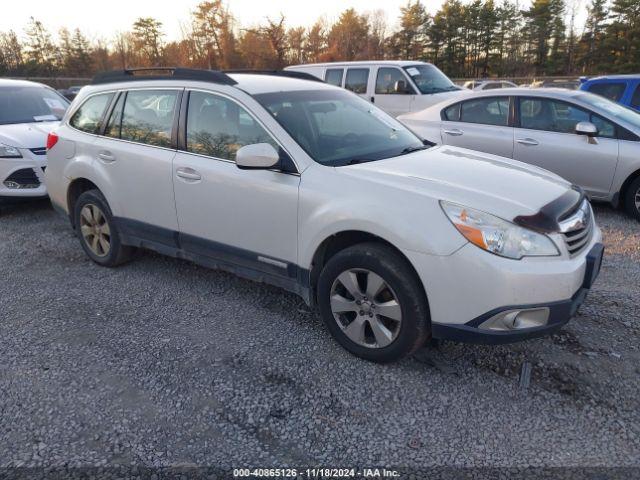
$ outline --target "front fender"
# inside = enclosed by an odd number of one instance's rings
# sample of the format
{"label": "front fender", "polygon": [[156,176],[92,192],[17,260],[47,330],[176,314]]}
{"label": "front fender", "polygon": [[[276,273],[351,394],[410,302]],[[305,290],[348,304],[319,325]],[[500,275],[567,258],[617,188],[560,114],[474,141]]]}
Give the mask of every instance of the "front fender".
{"label": "front fender", "polygon": [[467,242],[446,218],[437,201],[414,192],[387,185],[373,184],[365,180],[360,181],[351,176],[335,174],[332,168],[318,167],[309,169],[303,176],[300,189],[299,220],[299,265],[309,269],[315,253],[324,240],[336,234],[347,231],[359,231],[379,237],[401,250],[408,250],[433,255],[449,256]]}

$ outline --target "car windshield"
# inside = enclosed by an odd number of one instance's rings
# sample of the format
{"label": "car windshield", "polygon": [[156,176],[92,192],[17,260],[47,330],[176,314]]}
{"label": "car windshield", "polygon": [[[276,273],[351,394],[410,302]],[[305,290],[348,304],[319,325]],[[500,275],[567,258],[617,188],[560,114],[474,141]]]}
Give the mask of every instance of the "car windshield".
{"label": "car windshield", "polygon": [[427,64],[421,65],[420,64],[407,67],[405,67],[406,72],[409,74],[418,87],[422,94],[430,94],[456,90],[460,90],[460,87],[456,86],[446,75],[435,66]]}
{"label": "car windshield", "polygon": [[368,102],[353,94],[337,88],[321,90],[277,92],[254,95],[258,102],[267,109],[276,120],[311,157],[319,163],[330,166],[340,166],[378,160],[408,153],[426,147],[423,142],[399,122]]}
{"label": "car windshield", "polygon": [[0,89],[0,124],[11,124],[41,122],[52,121],[59,121],[63,116],[69,104],[67,100],[56,92],[45,87],[31,86],[2,86]]}
{"label": "car windshield", "polygon": [[575,96],[580,100],[604,113],[630,124],[636,129],[640,129],[640,114],[634,110],[617,103],[606,98],[592,93],[585,92]]}

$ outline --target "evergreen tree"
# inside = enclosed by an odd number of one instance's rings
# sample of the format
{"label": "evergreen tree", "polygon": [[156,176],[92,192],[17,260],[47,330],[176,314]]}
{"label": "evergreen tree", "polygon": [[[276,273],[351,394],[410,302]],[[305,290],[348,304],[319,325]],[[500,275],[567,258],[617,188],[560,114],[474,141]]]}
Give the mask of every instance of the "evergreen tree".
{"label": "evergreen tree", "polygon": [[54,65],[56,58],[56,48],[52,40],[51,35],[40,21],[36,20],[34,17],[30,17],[29,23],[25,31],[26,37],[26,53],[29,71],[34,74],[43,75],[50,75],[54,73]]}
{"label": "evergreen tree", "polygon": [[583,73],[602,72],[604,67],[609,65],[610,61],[606,52],[605,39],[609,14],[607,7],[607,0],[593,0],[588,9],[588,14],[585,25],[585,30],[579,45],[579,57],[577,62]]}

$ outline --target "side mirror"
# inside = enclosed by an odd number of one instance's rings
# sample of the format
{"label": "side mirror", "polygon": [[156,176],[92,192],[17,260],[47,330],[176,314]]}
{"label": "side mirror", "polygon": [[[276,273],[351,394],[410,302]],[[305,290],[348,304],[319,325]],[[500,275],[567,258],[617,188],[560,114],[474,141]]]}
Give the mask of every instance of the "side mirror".
{"label": "side mirror", "polygon": [[404,94],[408,93],[407,86],[406,82],[403,80],[399,80],[395,82],[394,89],[395,92],[400,94]]}
{"label": "side mirror", "polygon": [[239,169],[270,169],[276,167],[279,163],[280,159],[278,153],[273,146],[267,143],[259,143],[244,146],[237,150],[236,155],[236,164]]}
{"label": "side mirror", "polygon": [[593,123],[589,122],[579,122],[575,128],[575,133],[579,135],[583,135],[591,138],[598,136],[598,129]]}

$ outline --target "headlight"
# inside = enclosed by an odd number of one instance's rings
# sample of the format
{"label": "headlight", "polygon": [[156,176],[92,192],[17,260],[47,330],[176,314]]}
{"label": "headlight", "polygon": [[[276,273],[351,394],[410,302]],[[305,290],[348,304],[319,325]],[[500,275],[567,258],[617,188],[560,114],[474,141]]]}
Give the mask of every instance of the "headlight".
{"label": "headlight", "polygon": [[559,255],[559,251],[549,237],[521,227],[492,215],[467,207],[444,201],[440,201],[441,206],[449,219],[463,236],[470,242],[486,251],[505,257],[513,259],[520,259],[526,256],[554,256]]}
{"label": "headlight", "polygon": [[5,145],[0,143],[0,158],[21,158],[22,156],[17,148],[11,146]]}

